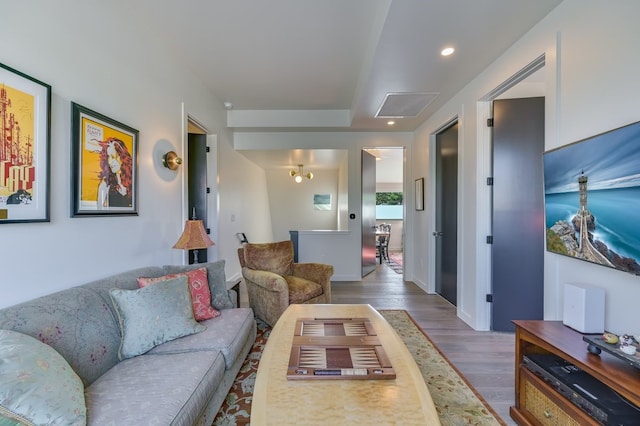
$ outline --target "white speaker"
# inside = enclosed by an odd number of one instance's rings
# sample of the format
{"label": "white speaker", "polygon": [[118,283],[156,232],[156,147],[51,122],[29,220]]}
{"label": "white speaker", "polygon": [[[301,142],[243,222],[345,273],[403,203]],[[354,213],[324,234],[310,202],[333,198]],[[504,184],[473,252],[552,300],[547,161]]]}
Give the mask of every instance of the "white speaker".
{"label": "white speaker", "polygon": [[564,300],[563,321],[564,325],[568,326],[582,333],[595,334],[604,332],[605,310],[605,292],[603,288],[582,284],[570,284],[566,283],[564,289]]}

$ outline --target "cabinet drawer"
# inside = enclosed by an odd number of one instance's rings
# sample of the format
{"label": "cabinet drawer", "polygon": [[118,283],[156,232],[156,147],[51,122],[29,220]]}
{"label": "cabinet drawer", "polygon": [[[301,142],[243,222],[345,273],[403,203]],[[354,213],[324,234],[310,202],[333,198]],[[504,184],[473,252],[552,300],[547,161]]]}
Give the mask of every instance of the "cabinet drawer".
{"label": "cabinet drawer", "polygon": [[520,408],[525,410],[539,422],[545,426],[568,426],[597,425],[598,423],[593,419],[559,394],[542,380],[530,372],[526,368],[520,367]]}

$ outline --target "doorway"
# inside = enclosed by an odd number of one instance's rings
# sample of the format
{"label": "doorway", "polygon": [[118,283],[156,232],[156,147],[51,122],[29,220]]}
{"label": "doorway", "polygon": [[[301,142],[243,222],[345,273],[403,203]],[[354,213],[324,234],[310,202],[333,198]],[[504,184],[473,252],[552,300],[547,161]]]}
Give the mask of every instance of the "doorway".
{"label": "doorway", "polygon": [[433,235],[435,239],[435,291],[452,304],[457,307],[457,219],[458,175],[458,122],[456,121],[436,134],[435,148],[435,196],[435,216],[436,226]]}
{"label": "doorway", "polygon": [[[207,158],[210,148],[208,145],[208,137],[205,129],[190,119],[188,122],[186,175],[187,203],[187,219],[193,219],[202,220],[205,229],[207,234],[211,234],[209,222],[211,214],[208,200],[211,190],[208,184],[208,175],[211,168]],[[202,249],[198,251],[197,263],[203,263],[209,260],[208,249]],[[195,264],[195,259],[194,250],[188,250],[188,264]]]}
{"label": "doorway", "polygon": [[[363,184],[363,201],[365,192],[365,180],[370,205],[366,207],[368,212],[365,216],[365,207],[363,203],[363,243],[374,244],[365,250],[363,244],[363,253],[369,253],[373,250],[373,268],[391,268],[395,273],[404,275],[404,260],[405,256],[404,231],[406,205],[405,182],[404,174],[405,170],[405,147],[385,147],[383,148],[366,148],[362,151],[367,153],[369,160],[373,159],[373,163],[368,166],[370,170],[366,171],[363,164],[362,180]],[[380,228],[384,224],[385,232]],[[378,247],[378,243],[382,243],[382,247]],[[366,216],[367,225],[364,226]]]}

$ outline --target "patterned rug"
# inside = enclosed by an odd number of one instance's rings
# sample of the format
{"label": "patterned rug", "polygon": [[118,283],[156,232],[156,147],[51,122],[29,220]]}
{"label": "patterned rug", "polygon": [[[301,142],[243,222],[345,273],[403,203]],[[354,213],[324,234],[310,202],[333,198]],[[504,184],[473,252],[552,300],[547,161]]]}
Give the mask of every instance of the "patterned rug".
{"label": "patterned rug", "polygon": [[398,274],[402,274],[403,272],[403,256],[402,252],[390,252],[389,255],[389,260],[387,261],[387,265]]}
{"label": "patterned rug", "polygon": [[[506,425],[463,377],[447,360],[425,334],[420,329],[408,313],[403,310],[380,310],[380,312],[401,337],[416,361],[430,392],[443,426],[473,425],[477,426]],[[256,341],[224,403],[212,425],[250,425],[250,410],[254,381],[260,357],[271,328],[258,320],[258,335]]]}

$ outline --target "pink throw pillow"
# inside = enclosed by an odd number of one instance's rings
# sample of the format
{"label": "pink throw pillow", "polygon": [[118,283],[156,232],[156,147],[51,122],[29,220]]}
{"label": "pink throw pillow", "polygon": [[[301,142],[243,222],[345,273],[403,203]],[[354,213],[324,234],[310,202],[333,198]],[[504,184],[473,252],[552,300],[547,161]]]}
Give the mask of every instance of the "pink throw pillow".
{"label": "pink throw pillow", "polygon": [[137,281],[140,288],[170,279],[182,276],[187,276],[192,303],[193,314],[196,321],[201,321],[221,316],[220,312],[211,306],[211,296],[207,276],[207,269],[205,267],[186,272],[167,275],[153,278],[139,277]]}

